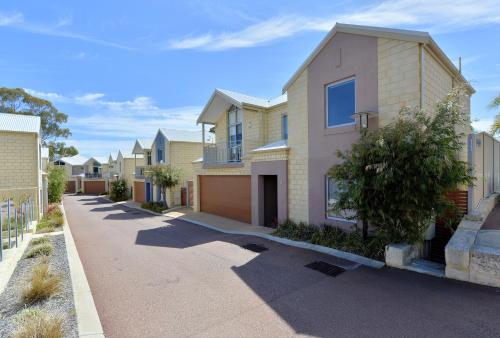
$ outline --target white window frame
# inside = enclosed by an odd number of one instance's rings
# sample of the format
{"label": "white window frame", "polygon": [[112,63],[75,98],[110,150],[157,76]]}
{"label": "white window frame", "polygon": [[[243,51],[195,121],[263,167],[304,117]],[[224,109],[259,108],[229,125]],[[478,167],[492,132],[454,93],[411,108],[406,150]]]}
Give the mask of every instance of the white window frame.
{"label": "white window frame", "polygon": [[347,126],[355,125],[356,123],[355,119],[353,119],[353,122],[346,123],[334,125],[330,126],[328,118],[329,114],[328,108],[329,106],[328,104],[329,96],[328,94],[329,88],[338,86],[343,84],[347,82],[354,81],[354,110],[353,114],[357,113],[357,98],[356,89],[357,87],[355,75],[351,77],[347,78],[339,81],[333,82],[325,86],[325,114],[326,128],[329,129]]}
{"label": "white window frame", "polygon": [[326,219],[334,221],[339,221],[356,224],[358,220],[354,219],[347,219],[343,217],[339,216],[330,216],[328,210],[329,191],[329,187],[328,180],[331,178],[327,175],[325,175],[325,213]]}

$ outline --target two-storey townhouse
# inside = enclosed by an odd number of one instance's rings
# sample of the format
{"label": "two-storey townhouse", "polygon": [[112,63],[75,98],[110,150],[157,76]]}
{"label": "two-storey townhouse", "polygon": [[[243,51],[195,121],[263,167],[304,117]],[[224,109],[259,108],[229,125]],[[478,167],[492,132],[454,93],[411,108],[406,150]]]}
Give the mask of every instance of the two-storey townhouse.
{"label": "two-storey townhouse", "polygon": [[59,159],[53,161],[53,165],[64,167],[66,174],[66,186],[65,193],[75,193],[83,190],[82,179],[84,176],[84,165],[88,160],[87,158],[80,155],[76,155],[71,157],[63,157]]}
{"label": "two-storey townhouse", "polygon": [[[378,128],[391,122],[397,115],[401,107],[407,106],[433,113],[435,104],[457,85],[465,85],[467,93],[463,99],[465,112],[470,112],[470,95],[475,92],[427,32],[337,24],[327,35],[284,86],[283,91],[288,96],[281,115],[286,116],[287,141],[267,145],[265,124],[268,106],[221,91],[215,91],[198,119],[201,124],[214,124],[216,144],[205,145],[203,160],[195,165],[195,209],[220,215],[258,225],[270,225],[288,218],[313,224],[331,224],[350,229],[353,223],[330,211],[338,193],[335,182],[327,178],[328,169],[341,160],[336,156],[336,150],[348,150],[359,137],[359,128]],[[241,138],[241,157],[232,155],[235,143],[237,148]],[[222,153],[214,162],[213,148]],[[466,148],[460,156],[466,161]],[[274,123],[274,130],[279,130],[279,124]]]}
{"label": "two-storey townhouse", "polygon": [[123,152],[120,150],[117,156],[117,167],[118,177],[125,180],[127,184],[129,192],[130,199],[133,195],[136,168],[144,165],[144,159],[142,155],[138,154],[134,154]]}
{"label": "two-storey townhouse", "polygon": [[[193,131],[166,129],[159,129],[154,138],[151,144],[143,142],[142,146],[134,147],[134,152],[144,156],[148,165],[168,164],[175,168],[179,171],[181,177],[180,184],[176,187],[167,191],[167,202],[169,206],[179,206],[185,204],[189,204],[187,196],[189,195],[189,182],[193,176],[193,169],[192,162],[202,156],[202,135],[200,131]],[[139,179],[144,179],[144,192],[137,194],[138,198],[142,197],[144,201],[161,201],[160,188],[152,184],[149,179],[144,178],[143,172],[139,171]]]}
{"label": "two-storey townhouse", "polygon": [[[136,155],[143,156],[143,165],[136,166],[135,172],[133,193],[133,199],[135,202],[142,203],[152,200],[151,195],[151,188],[149,183],[146,188],[145,168],[152,165],[152,149],[153,139],[137,139],[132,150],[132,154]],[[146,191],[150,194],[146,197]]]}
{"label": "two-storey townhouse", "polygon": [[41,126],[40,118],[36,116],[0,113],[0,203],[7,199],[12,199],[16,203],[20,200],[29,197],[33,199],[35,203],[36,216],[37,218],[43,213],[43,200],[42,167],[43,165],[41,140],[40,136]]}

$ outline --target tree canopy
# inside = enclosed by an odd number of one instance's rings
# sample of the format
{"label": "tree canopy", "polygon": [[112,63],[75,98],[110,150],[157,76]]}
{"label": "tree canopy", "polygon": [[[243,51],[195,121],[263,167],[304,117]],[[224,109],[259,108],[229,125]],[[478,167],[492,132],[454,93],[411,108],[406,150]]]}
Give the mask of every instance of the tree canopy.
{"label": "tree canopy", "polygon": [[49,147],[49,150],[52,160],[54,155],[65,156],[72,156],[78,154],[76,147],[66,147],[65,142],[57,142],[57,139],[70,137],[71,133],[69,129],[61,126],[67,122],[68,116],[56,108],[50,101],[33,96],[21,88],[10,88],[2,87],[0,90],[0,113],[18,114],[39,116],[41,120],[41,138],[43,146]]}
{"label": "tree canopy", "polygon": [[[498,111],[491,129],[491,133],[494,135],[500,132],[500,111],[499,113]],[[499,109],[500,107],[500,94],[498,94],[491,102],[488,106],[492,109]]]}
{"label": "tree canopy", "polygon": [[145,175],[150,178],[153,184],[158,186],[160,189],[164,204],[165,204],[165,208],[168,208],[167,197],[166,199],[167,190],[174,187],[178,185],[180,181],[180,173],[177,169],[170,165],[160,164],[159,165],[149,166],[145,171]]}
{"label": "tree canopy", "polygon": [[402,110],[395,122],[375,130],[363,131],[360,140],[352,146],[350,151],[338,152],[338,156],[344,160],[342,164],[332,167],[329,174],[336,180],[340,190],[339,197],[334,206],[334,211],[353,210],[352,214],[349,218],[365,221],[375,227],[377,233],[392,242],[401,242],[414,243],[420,241],[433,218],[453,208],[452,203],[446,198],[446,194],[462,185],[472,184],[474,179],[467,164],[459,159],[458,155],[464,146],[463,135],[457,132],[457,127],[467,121],[459,100],[460,91],[456,90],[449,94],[446,99],[438,104],[436,114],[431,116],[421,111]]}

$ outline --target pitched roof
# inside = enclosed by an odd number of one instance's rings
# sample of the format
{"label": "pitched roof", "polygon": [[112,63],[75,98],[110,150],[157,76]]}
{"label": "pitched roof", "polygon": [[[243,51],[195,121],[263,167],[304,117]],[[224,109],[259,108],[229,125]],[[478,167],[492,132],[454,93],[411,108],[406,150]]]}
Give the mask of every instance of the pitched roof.
{"label": "pitched roof", "polygon": [[337,33],[346,33],[353,34],[400,40],[417,42],[426,45],[436,54],[449,70],[451,72],[467,85],[472,92],[474,92],[474,90],[462,75],[453,63],[444,53],[432,38],[428,32],[409,30],[387,28],[367,26],[337,23],[330,31],[283,87],[283,92],[286,92],[290,86],[308,66],[328,43],[335,35]]}
{"label": "pitched roof", "polygon": [[0,113],[0,131],[20,132],[29,133],[35,133],[39,134],[41,125],[40,118],[41,117],[29,115],[13,114],[8,114]]}
{"label": "pitched roof", "polygon": [[272,99],[261,98],[223,89],[215,89],[211,97],[203,109],[197,120],[197,123],[205,122],[214,124],[222,112],[228,109],[232,104],[240,108],[245,105],[267,109],[287,102],[287,93],[284,94]]}
{"label": "pitched roof", "polygon": [[80,155],[74,155],[76,156],[68,157],[64,157],[59,159],[59,161],[61,161],[71,165],[83,165],[88,159]]}
{"label": "pitched roof", "polygon": [[160,132],[170,141],[185,142],[202,142],[202,132],[200,131],[192,131],[182,130],[168,129],[160,128],[159,131]]}
{"label": "pitched roof", "polygon": [[137,141],[143,150],[144,149],[151,149],[154,140],[152,139],[137,139]]}

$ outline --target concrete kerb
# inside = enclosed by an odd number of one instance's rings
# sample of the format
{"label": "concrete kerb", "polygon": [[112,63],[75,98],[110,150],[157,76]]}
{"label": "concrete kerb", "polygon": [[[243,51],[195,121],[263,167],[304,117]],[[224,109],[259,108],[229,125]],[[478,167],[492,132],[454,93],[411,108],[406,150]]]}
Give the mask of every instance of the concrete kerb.
{"label": "concrete kerb", "polygon": [[[304,249],[306,249],[322,253],[347,260],[373,268],[379,269],[385,266],[384,262],[379,261],[351,253],[335,249],[309,243],[287,239],[257,232],[240,231],[223,229],[206,223],[190,219],[189,217],[180,216],[178,219],[216,231],[228,234],[252,236],[258,237],[286,245]],[[130,203],[122,202],[118,202],[127,207],[141,210],[157,216],[163,216],[170,219],[171,217],[132,205]]]}
{"label": "concrete kerb", "polygon": [[91,291],[73,238],[67,220],[64,207],[61,203],[61,208],[64,220],[63,230],[65,238],[68,261],[70,269],[77,320],[79,337],[104,337],[104,333],[102,327],[95,305]]}

